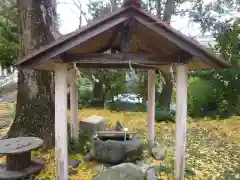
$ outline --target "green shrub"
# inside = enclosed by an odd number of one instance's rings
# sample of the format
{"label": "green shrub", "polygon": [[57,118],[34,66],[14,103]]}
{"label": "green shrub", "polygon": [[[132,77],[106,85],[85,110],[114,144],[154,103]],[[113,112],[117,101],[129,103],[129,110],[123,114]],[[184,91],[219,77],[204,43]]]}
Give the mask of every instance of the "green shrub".
{"label": "green shrub", "polygon": [[78,103],[80,108],[89,107],[89,105],[93,98],[93,95],[91,87],[86,86],[84,87],[79,88],[78,95]]}
{"label": "green shrub", "polygon": [[217,92],[214,92],[214,89],[213,89],[210,81],[203,79],[195,77],[196,78],[191,78],[189,79],[188,98],[188,112],[190,116],[204,116],[210,113],[211,114],[210,112],[214,112],[212,113],[215,114],[217,109],[218,109],[217,105],[218,99],[219,96]]}
{"label": "green shrub", "polygon": [[140,103],[136,103],[134,107],[133,111],[138,112],[146,112],[147,109],[146,108],[143,104]]}
{"label": "green shrub", "polygon": [[104,104],[103,100],[98,100],[96,99],[89,102],[89,107],[98,108],[104,108]]}
{"label": "green shrub", "polygon": [[133,104],[135,103],[125,102],[115,101],[117,102],[111,102],[107,104],[107,108],[112,111],[129,111],[138,112],[142,112],[146,111],[146,109],[143,104],[139,103]]}
{"label": "green shrub", "polygon": [[118,102],[110,102],[109,104],[108,102],[107,108],[112,111],[120,111],[120,108]]}
{"label": "green shrub", "polygon": [[72,138],[71,139],[70,130],[70,124],[68,124],[68,149],[69,153],[75,154],[76,153],[87,154],[85,153],[89,152],[91,143],[91,134],[81,134],[81,135],[79,134],[78,140],[76,140]]}
{"label": "green shrub", "polygon": [[175,120],[175,116],[173,114],[172,115],[170,111],[167,111],[163,109],[155,109],[155,120],[158,122],[166,121],[167,122],[174,122]]}
{"label": "green shrub", "polygon": [[78,153],[85,154],[90,151],[91,140],[91,136],[89,135],[79,135],[78,140],[72,139],[74,138],[69,137],[68,142],[68,151],[71,153]]}

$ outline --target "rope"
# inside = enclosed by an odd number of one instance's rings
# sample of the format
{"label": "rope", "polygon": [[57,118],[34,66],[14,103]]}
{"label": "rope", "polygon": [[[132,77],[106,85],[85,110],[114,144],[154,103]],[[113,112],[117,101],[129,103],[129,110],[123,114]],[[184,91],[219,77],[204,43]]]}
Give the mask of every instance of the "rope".
{"label": "rope", "polygon": [[79,86],[81,84],[82,78],[80,70],[77,68],[76,63],[74,63],[74,67],[73,70],[75,70],[76,74],[76,84]]}

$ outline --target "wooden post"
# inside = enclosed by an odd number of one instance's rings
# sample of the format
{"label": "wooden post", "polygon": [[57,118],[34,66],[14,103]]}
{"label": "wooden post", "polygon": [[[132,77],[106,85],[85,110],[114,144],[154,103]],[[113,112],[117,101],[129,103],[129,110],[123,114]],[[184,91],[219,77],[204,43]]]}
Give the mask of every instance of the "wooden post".
{"label": "wooden post", "polygon": [[56,179],[59,180],[64,180],[68,179],[68,147],[67,126],[67,65],[65,64],[55,64],[55,139],[56,161]]}
{"label": "wooden post", "polygon": [[176,139],[175,160],[175,179],[178,180],[184,180],[185,164],[185,156],[186,136],[186,130],[187,110],[187,88],[188,74],[187,65],[183,64],[178,64],[176,67],[176,72],[177,76],[176,81]]}
{"label": "wooden post", "polygon": [[155,132],[154,132],[155,114],[155,81],[156,77],[155,70],[149,70],[148,73],[148,103],[147,107],[148,107],[147,119],[148,137],[148,141],[149,153],[151,153],[152,146],[154,145]]}
{"label": "wooden post", "polygon": [[13,170],[11,171],[17,170],[15,171],[19,170],[17,171],[23,170],[27,168],[31,165],[31,151],[28,151],[26,152],[14,154],[8,154],[6,157],[6,166],[8,170]]}
{"label": "wooden post", "polygon": [[3,76],[3,69],[1,63],[0,66],[0,76]]}
{"label": "wooden post", "polygon": [[8,75],[7,69],[3,69],[3,76],[7,76],[7,73]]}
{"label": "wooden post", "polygon": [[71,137],[75,139],[76,141],[78,138],[79,129],[78,114],[78,88],[76,80],[77,80],[76,76],[76,72],[74,69],[71,73],[70,84],[70,103],[71,119],[70,123],[71,127]]}

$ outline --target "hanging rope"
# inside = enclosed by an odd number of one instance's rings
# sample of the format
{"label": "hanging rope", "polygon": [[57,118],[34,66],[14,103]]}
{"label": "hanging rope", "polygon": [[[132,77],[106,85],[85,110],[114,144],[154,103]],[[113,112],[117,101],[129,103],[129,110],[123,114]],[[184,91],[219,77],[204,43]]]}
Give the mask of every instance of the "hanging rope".
{"label": "hanging rope", "polygon": [[82,79],[81,72],[80,71],[76,65],[76,63],[74,63],[74,67],[73,70],[75,70],[76,76],[76,84],[79,86],[81,83]]}
{"label": "hanging rope", "polygon": [[131,65],[131,61],[130,59],[129,64],[130,71],[134,77],[135,80],[137,77],[135,70],[134,70]]}

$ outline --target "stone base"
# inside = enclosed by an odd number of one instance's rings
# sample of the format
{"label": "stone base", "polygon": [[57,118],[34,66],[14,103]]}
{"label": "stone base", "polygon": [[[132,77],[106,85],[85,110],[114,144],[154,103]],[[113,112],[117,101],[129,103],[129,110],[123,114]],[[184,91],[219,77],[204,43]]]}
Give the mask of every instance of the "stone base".
{"label": "stone base", "polygon": [[79,124],[80,134],[87,134],[91,135],[95,133],[94,132],[98,131],[102,131],[105,130],[106,127],[105,122],[105,118],[101,116],[100,116],[93,115],[89,117],[80,121],[79,120]]}
{"label": "stone base", "polygon": [[127,141],[107,140],[103,141],[98,138],[92,138],[92,145],[91,154],[94,159],[105,164],[118,164],[123,162],[127,160],[128,161],[134,161],[141,158],[143,149],[143,145],[141,140],[139,136],[135,135],[132,135],[132,139]]}
{"label": "stone base", "polygon": [[0,180],[13,180],[22,179],[28,177],[32,175],[40,172],[44,165],[44,162],[41,160],[36,158],[32,160],[31,165],[27,168],[21,171],[10,171],[6,169],[5,165],[1,165],[0,168]]}

